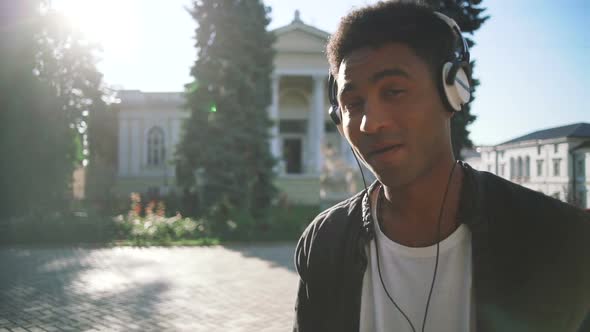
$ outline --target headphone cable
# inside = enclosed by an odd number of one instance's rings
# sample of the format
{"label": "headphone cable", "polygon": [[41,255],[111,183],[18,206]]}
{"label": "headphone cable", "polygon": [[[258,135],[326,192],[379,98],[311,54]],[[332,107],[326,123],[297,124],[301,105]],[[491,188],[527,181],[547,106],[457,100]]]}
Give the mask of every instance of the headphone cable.
{"label": "headphone cable", "polygon": [[[445,204],[453,174],[457,163],[455,162],[450,172],[442,202],[439,212],[437,232],[436,253],[434,272],[427,300],[421,331],[424,332],[429,307],[437,274],[439,260],[440,246],[440,227]],[[384,283],[380,267],[380,262],[377,236],[375,236],[375,247],[379,277],[384,290],[389,299],[403,316],[410,326],[413,332],[416,332],[415,328],[411,321],[404,311],[397,304],[389,293]],[[371,200],[371,196],[368,190],[363,170],[356,154],[352,147],[350,147],[356,162],[359,168],[367,196],[370,209],[369,210],[370,212],[372,207]],[[378,212],[382,198],[383,186],[380,186],[377,201],[376,212]]]}

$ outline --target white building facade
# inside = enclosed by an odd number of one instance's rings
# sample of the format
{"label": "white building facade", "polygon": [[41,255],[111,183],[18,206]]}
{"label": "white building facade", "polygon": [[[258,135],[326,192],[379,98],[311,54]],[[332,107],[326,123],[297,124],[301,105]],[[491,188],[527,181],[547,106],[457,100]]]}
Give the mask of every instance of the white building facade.
{"label": "white building facade", "polygon": [[[329,121],[328,111],[327,84],[328,65],[324,51],[329,34],[302,22],[297,11],[293,23],[273,31],[278,36],[275,44],[276,52],[272,82],[272,101],[267,113],[276,125],[271,130],[270,148],[273,155],[279,161],[277,186],[287,197],[289,201],[307,204],[316,204],[327,195],[320,180],[325,172],[325,165],[340,165],[347,170],[353,166],[353,158],[346,142]],[[174,150],[181,137],[182,123],[190,114],[184,107],[184,101],[181,93],[147,93],[136,90],[119,91],[121,101],[118,117],[119,132],[118,149],[118,172],[116,190],[121,194],[152,191],[164,194],[175,188]],[[336,200],[349,194],[356,186],[344,186],[333,199]],[[341,162],[326,161],[326,156]]]}
{"label": "white building facade", "polygon": [[579,123],[571,125],[538,131],[495,146],[480,147],[481,158],[479,162],[479,169],[493,173],[506,179],[545,194],[577,205],[583,208],[590,208],[590,147],[590,123]]}
{"label": "white building facade", "polygon": [[118,95],[121,100],[118,112],[118,159],[116,188],[119,193],[142,192],[156,192],[165,195],[175,184],[175,167],[173,163],[175,147],[180,142],[182,123],[190,114],[182,109],[185,101],[180,93],[146,93],[136,90],[119,91]]}

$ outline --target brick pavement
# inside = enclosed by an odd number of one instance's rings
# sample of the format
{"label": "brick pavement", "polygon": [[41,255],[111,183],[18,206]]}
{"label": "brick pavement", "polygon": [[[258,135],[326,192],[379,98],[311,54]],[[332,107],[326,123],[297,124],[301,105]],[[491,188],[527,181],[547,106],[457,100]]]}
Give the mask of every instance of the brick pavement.
{"label": "brick pavement", "polygon": [[297,280],[292,261],[294,244],[267,245],[220,246],[214,247],[139,248],[122,247],[110,248],[50,248],[40,249],[18,248],[0,248],[0,332],[107,331],[290,331]]}

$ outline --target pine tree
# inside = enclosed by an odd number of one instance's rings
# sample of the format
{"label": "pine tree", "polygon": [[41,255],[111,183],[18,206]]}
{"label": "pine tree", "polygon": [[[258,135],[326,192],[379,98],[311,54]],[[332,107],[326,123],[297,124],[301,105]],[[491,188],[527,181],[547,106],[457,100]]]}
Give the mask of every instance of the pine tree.
{"label": "pine tree", "polygon": [[275,163],[269,148],[269,130],[271,123],[266,111],[271,99],[270,79],[273,68],[274,48],[274,35],[266,29],[270,21],[268,8],[259,0],[244,1],[238,0],[195,0],[191,13],[197,23],[196,38],[197,59],[191,71],[194,81],[187,85],[187,100],[191,115],[185,126],[183,136],[177,150],[177,180],[186,192],[195,190],[197,169],[203,174],[204,183],[200,202],[208,208],[227,201],[233,207],[248,212],[253,216],[263,216],[275,193],[273,168]]}
{"label": "pine tree", "polygon": [[3,18],[0,28],[1,51],[0,79],[0,153],[3,157],[0,166],[0,218],[64,210],[72,193],[70,187],[73,168],[83,160],[84,136],[86,125],[84,112],[100,106],[102,94],[98,87],[102,78],[94,66],[93,48],[83,42],[71,27],[64,26],[57,14],[49,8],[47,1],[37,0],[26,0],[11,3],[2,14]]}
{"label": "pine tree", "polygon": [[[482,0],[425,0],[429,5],[436,10],[454,19],[461,29],[463,33],[472,34],[481,27],[481,26],[490,16],[483,16],[484,8],[480,7]],[[467,105],[462,112],[455,113],[451,122],[453,150],[456,158],[461,158],[461,150],[464,148],[469,148],[473,147],[473,143],[469,137],[470,132],[467,127],[476,120],[476,116],[472,114],[470,105]],[[479,84],[479,80],[472,75],[472,97],[476,89]],[[473,39],[466,37],[467,43],[470,48],[475,45]],[[470,64],[472,74],[475,67],[475,62],[473,59]]]}

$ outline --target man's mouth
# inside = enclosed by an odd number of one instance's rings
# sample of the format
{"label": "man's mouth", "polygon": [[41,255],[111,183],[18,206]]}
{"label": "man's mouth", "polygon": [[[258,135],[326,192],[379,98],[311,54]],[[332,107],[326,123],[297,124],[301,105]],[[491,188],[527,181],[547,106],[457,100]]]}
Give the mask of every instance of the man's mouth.
{"label": "man's mouth", "polygon": [[373,158],[380,155],[391,151],[400,149],[403,146],[400,144],[392,144],[394,145],[389,145],[382,147],[377,148],[372,150],[368,155],[369,159]]}

